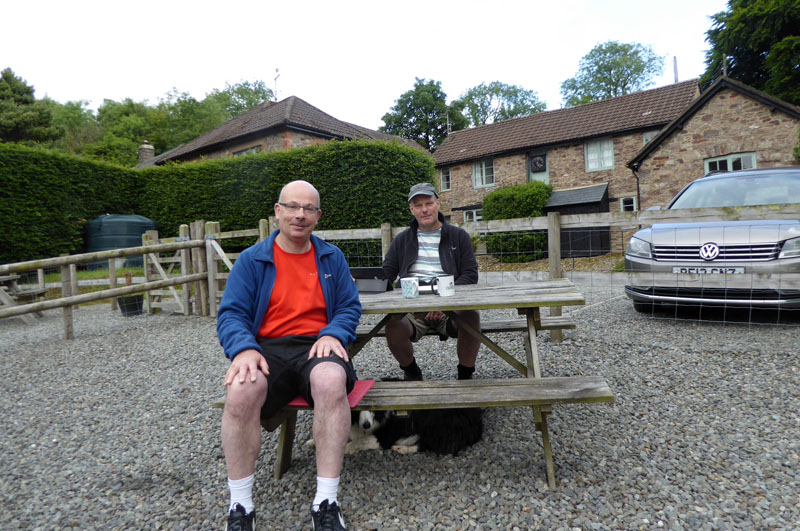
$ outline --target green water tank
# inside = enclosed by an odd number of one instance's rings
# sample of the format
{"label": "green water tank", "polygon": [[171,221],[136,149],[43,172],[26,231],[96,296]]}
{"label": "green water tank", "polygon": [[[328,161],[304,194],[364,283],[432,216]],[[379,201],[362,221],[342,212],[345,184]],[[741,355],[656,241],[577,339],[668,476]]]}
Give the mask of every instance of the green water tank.
{"label": "green water tank", "polygon": [[[156,226],[155,222],[147,218],[136,215],[123,215],[107,214],[87,222],[85,228],[85,243],[87,252],[96,252],[122,248],[141,246],[142,242],[141,236],[148,230],[154,230]],[[142,265],[141,257],[131,257],[125,261],[125,265]],[[98,262],[99,266],[103,262]]]}

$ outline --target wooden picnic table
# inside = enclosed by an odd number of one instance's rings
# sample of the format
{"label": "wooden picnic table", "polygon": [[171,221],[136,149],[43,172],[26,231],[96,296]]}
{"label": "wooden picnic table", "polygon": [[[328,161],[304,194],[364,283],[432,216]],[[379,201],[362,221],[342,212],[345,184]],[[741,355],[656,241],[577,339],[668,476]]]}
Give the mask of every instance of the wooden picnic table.
{"label": "wooden picnic table", "polygon": [[[549,307],[579,305],[585,304],[585,297],[568,278],[491,286],[487,285],[456,285],[456,294],[447,298],[432,294],[423,294],[416,298],[403,298],[400,289],[382,293],[360,295],[363,314],[379,314],[384,316],[367,334],[359,338],[351,349],[351,355],[355,355],[371,339],[377,335],[389,319],[403,317],[406,313],[440,311],[446,313],[464,330],[476,337],[488,348],[503,359],[524,376],[542,377],[536,341],[536,330],[541,329],[541,307]],[[454,312],[458,310],[514,309],[528,320],[526,347],[529,353],[526,366],[480,331],[475,330],[458,318]]]}
{"label": "wooden picnic table", "polygon": [[[21,276],[14,274],[9,275],[0,275],[0,306],[17,306],[19,302],[29,302],[36,299],[47,290],[43,288],[25,289],[21,288],[17,282]],[[41,312],[30,313],[19,315],[27,324],[35,324],[36,318],[42,316]]]}
{"label": "wooden picnic table", "polygon": [[[541,431],[548,485],[555,487],[555,473],[546,417],[552,413],[552,404],[613,402],[613,394],[604,378],[589,376],[543,378],[539,359],[536,331],[548,328],[542,324],[541,308],[585,304],[584,296],[569,279],[557,279],[494,286],[484,285],[456,286],[455,295],[446,297],[426,293],[411,299],[403,298],[400,290],[381,293],[360,293],[363,314],[384,316],[375,323],[360,326],[356,341],[350,348],[351,359],[373,338],[381,334],[385,324],[391,318],[399,319],[408,313],[438,311],[444,312],[459,325],[459,332],[465,331],[475,336],[488,348],[520,373],[524,379],[489,379],[407,382],[376,382],[354,409],[394,409],[400,411],[415,409],[477,407],[532,406],[536,430]],[[297,411],[305,408],[288,407],[261,423],[269,431],[281,427],[274,477],[280,478],[290,464]],[[515,309],[523,317],[524,324],[498,327],[482,320],[482,331],[474,330],[453,312],[460,310]],[[511,353],[490,339],[487,334],[507,330],[524,331],[526,359],[523,364]]]}

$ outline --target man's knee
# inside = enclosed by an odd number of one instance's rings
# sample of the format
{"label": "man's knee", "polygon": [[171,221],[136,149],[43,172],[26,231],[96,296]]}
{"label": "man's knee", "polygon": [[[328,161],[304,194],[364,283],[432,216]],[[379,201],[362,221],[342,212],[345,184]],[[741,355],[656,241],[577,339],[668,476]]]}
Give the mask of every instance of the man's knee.
{"label": "man's knee", "polygon": [[388,342],[405,341],[410,341],[413,335],[413,327],[407,317],[403,317],[402,319],[393,319],[388,321],[385,326],[385,331],[386,337]]}
{"label": "man's knee", "polygon": [[478,328],[480,324],[480,313],[476,310],[462,310],[460,311],[456,311],[456,314],[463,320],[475,328]]}
{"label": "man's knee", "polygon": [[345,369],[340,364],[333,362],[326,362],[324,363],[319,363],[312,369],[309,377],[310,381],[312,395],[316,403],[318,395],[324,395],[328,397],[340,394],[346,395],[346,391],[347,375]]}
{"label": "man's knee", "polygon": [[256,410],[260,410],[265,400],[267,392],[267,383],[266,379],[263,375],[259,375],[256,382],[251,382],[247,381],[242,383],[235,381],[229,386],[226,394],[225,409],[230,415],[237,416],[248,416]]}

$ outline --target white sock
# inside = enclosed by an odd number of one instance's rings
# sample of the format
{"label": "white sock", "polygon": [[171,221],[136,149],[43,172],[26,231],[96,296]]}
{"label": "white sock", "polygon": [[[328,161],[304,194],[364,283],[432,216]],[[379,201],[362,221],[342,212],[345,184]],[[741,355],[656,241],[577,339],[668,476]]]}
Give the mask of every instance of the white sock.
{"label": "white sock", "polygon": [[249,476],[241,479],[235,480],[228,479],[228,483],[230,494],[230,510],[233,510],[237,503],[242,505],[242,506],[248,514],[254,510],[254,504],[252,496],[252,489],[254,481],[254,473]]}
{"label": "white sock", "polygon": [[337,501],[339,477],[333,478],[328,478],[317,476],[317,489],[315,497],[312,503],[312,509],[315,511],[319,509],[319,505],[325,500],[329,500],[329,505]]}

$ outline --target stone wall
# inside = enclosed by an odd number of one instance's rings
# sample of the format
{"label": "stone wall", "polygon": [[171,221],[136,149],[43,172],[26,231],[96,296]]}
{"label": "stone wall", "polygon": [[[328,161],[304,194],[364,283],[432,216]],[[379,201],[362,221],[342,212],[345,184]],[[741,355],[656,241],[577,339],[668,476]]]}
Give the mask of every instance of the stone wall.
{"label": "stone wall", "polygon": [[639,171],[642,199],[642,209],[657,205],[664,206],[687,184],[705,174],[704,160],[731,154],[752,152],[756,153],[756,168],[797,165],[792,156],[793,147],[797,142],[799,121],[779,111],[771,111],[769,107],[736,91],[727,89],[719,92],[685,123],[683,128],[676,131],[667,139],[644,161]]}

